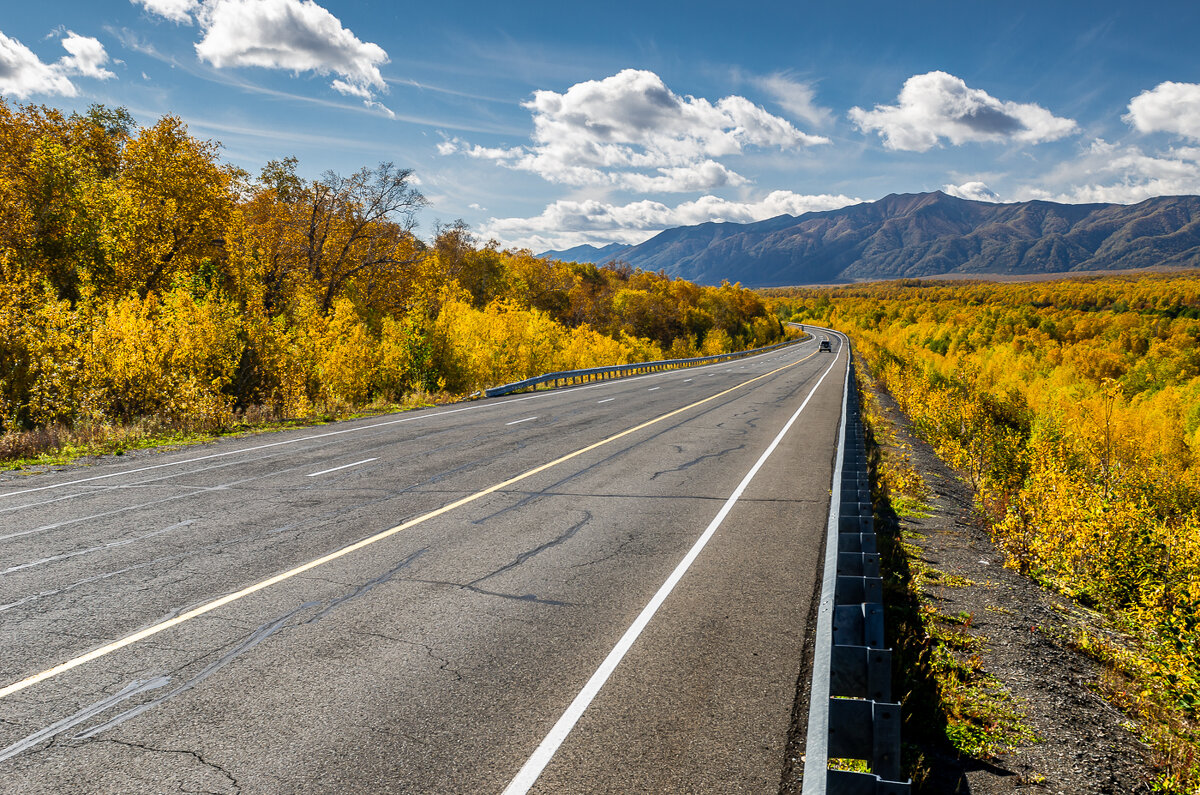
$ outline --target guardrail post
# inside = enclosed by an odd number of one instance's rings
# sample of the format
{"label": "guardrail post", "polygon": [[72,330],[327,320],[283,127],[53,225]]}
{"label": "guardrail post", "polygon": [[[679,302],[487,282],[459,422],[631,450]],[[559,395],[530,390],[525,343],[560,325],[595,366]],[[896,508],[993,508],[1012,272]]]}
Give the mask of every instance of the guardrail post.
{"label": "guardrail post", "polygon": [[[804,795],[909,795],[911,783],[900,781],[900,704],[891,700],[891,651],[885,648],[880,557],[877,551],[869,478],[857,392],[853,384],[853,365],[848,366],[841,438],[832,492],[827,544],[837,545],[826,553],[826,569],[819,615],[806,758],[814,763],[804,769],[803,790]],[[867,761],[872,773],[827,769],[828,760],[841,758]]]}

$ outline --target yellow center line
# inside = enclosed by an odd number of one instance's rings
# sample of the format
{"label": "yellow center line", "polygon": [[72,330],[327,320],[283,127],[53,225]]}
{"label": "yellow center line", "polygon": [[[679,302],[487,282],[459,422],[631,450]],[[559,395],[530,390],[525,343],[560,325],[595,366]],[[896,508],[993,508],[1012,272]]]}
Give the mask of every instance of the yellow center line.
{"label": "yellow center line", "polygon": [[318,558],[201,605],[172,618],[153,625],[1,688],[0,699],[95,660],[279,583],[292,578],[487,496],[593,450],[721,397],[815,357],[815,352],[808,356],[736,385],[723,391],[662,415],[548,462],[501,482]]}

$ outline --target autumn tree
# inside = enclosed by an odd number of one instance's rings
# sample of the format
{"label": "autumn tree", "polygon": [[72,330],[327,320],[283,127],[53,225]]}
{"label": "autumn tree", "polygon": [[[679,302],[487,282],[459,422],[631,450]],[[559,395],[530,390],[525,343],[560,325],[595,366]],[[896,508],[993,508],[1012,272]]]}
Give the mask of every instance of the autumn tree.
{"label": "autumn tree", "polygon": [[308,276],[317,292],[322,312],[328,314],[335,298],[354,280],[359,280],[368,297],[390,282],[403,279],[408,268],[417,263],[422,255],[412,233],[416,225],[416,213],[428,202],[412,184],[410,169],[399,169],[388,161],[373,169],[364,168],[346,178],[330,171],[308,185],[297,203],[295,219],[301,226],[300,252],[307,267]]}
{"label": "autumn tree", "polygon": [[225,231],[235,204],[235,181],[241,176],[238,170],[217,162],[218,144],[190,137],[185,124],[176,117],[167,116],[126,143],[119,180],[121,206],[115,209],[112,293],[134,290],[141,297],[170,286],[175,274],[193,274],[205,266],[212,267],[224,255]]}

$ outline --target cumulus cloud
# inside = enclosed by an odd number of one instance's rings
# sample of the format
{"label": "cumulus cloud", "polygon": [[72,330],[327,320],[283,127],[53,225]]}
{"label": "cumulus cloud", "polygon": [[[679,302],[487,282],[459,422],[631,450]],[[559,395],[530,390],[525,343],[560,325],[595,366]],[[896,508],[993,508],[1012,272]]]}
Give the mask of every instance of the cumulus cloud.
{"label": "cumulus cloud", "polygon": [[1165,132],[1200,141],[1200,84],[1191,83],[1163,82],[1151,90],[1145,91],[1130,101],[1124,120],[1142,133]]}
{"label": "cumulus cloud", "polygon": [[1074,203],[1089,203],[1094,202],[1132,204],[1157,196],[1200,194],[1200,147],[1178,147],[1162,152],[1148,154],[1137,146],[1121,146],[1097,139],[1075,159],[1061,164],[1048,175],[1042,185],[1025,187],[1017,191],[1019,199],[1041,199]]}
{"label": "cumulus cloud", "polygon": [[1037,143],[1056,140],[1078,131],[1076,121],[1058,117],[1036,104],[1001,101],[981,90],[969,88],[962,79],[940,71],[910,77],[904,84],[895,105],[877,105],[871,112],[854,106],[848,116],[864,132],[878,132],[888,149],[924,152],[937,145],[944,139],[955,145],[973,142],[1002,142]]}
{"label": "cumulus cloud", "polygon": [[577,83],[563,93],[540,89],[523,106],[532,112],[534,127],[531,145],[503,148],[488,148],[453,139],[438,146],[443,156],[456,153],[492,161],[509,168],[532,172],[551,182],[572,185],[609,185],[637,191],[672,192],[702,190],[745,183],[745,179],[714,159],[739,154],[749,147],[791,149],[824,143],[829,139],[804,133],[790,123],[737,95],[715,101],[674,94],[654,72],[628,69],[605,79]]}
{"label": "cumulus cloud", "polygon": [[644,200],[621,205],[594,200],[577,201],[561,200],[550,204],[540,215],[530,218],[492,218],[481,228],[481,237],[498,239],[502,244],[536,251],[567,248],[584,243],[638,243],[667,228],[716,221],[751,222],[784,214],[799,215],[807,212],[834,209],[862,201],[842,195],[801,195],[786,191],[776,191],[757,201],[737,202],[709,195],[671,207],[661,202]]}
{"label": "cumulus cloud", "polygon": [[964,199],[995,203],[1000,201],[1000,197],[982,181],[970,181],[959,185],[950,184],[943,186],[942,190],[949,195]]}
{"label": "cumulus cloud", "polygon": [[199,0],[131,0],[134,4],[144,7],[148,12],[175,22],[179,24],[192,24],[192,15],[199,7]]}
{"label": "cumulus cloud", "polygon": [[0,33],[0,93],[22,99],[38,94],[49,95],[76,96],[79,90],[69,78],[79,76],[102,80],[115,77],[114,73],[102,67],[110,60],[103,46],[96,38],[80,36],[68,30],[61,43],[68,53],[55,63],[47,64],[19,41]]}
{"label": "cumulus cloud", "polygon": [[752,81],[760,88],[770,94],[781,107],[792,116],[817,127],[826,127],[833,119],[832,113],[827,109],[816,104],[815,99],[815,92],[811,84],[796,80],[785,73],[778,73],[768,76],[756,78]]}
{"label": "cumulus cloud", "polygon": [[71,31],[67,31],[67,35],[61,44],[70,54],[59,60],[59,67],[67,74],[76,75],[104,80],[115,78],[115,74],[103,67],[109,58],[103,45],[96,38],[80,36]]}
{"label": "cumulus cloud", "polygon": [[203,31],[202,38],[195,46],[198,57],[217,68],[247,67],[288,70],[294,73],[311,72],[321,75],[336,75],[330,86],[341,94],[361,99],[366,106],[394,115],[377,100],[378,93],[388,91],[379,67],[389,61],[386,51],[377,44],[360,40],[329,11],[312,0],[132,0],[150,12],[178,22],[197,22]]}

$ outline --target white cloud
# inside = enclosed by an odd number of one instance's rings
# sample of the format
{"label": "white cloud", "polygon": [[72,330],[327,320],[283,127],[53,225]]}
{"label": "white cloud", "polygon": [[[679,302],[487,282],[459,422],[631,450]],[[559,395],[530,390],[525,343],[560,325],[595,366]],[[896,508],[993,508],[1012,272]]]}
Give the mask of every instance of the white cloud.
{"label": "white cloud", "polygon": [[1002,142],[1037,143],[1056,140],[1077,131],[1077,124],[1071,119],[1057,117],[1037,104],[1001,101],[981,90],[969,88],[961,78],[940,71],[909,77],[901,89],[897,105],[878,105],[870,112],[854,106],[848,116],[864,132],[878,131],[888,149],[924,152],[939,144],[943,138],[956,145],[972,142]]}
{"label": "white cloud", "polygon": [[942,190],[949,195],[963,199],[995,203],[1000,201],[1000,197],[982,181],[971,181],[958,185],[951,184],[943,186]]}
{"label": "white cloud", "polygon": [[606,244],[611,242],[638,243],[667,228],[713,221],[751,222],[785,214],[798,215],[807,212],[835,209],[862,201],[842,195],[801,195],[786,191],[776,191],[755,202],[736,202],[709,195],[671,207],[661,202],[646,200],[620,205],[593,200],[578,201],[562,200],[550,204],[540,215],[530,218],[491,218],[480,231],[481,237],[498,239],[504,245],[538,251],[567,248],[584,243]]}
{"label": "white cloud", "polygon": [[714,159],[739,154],[749,147],[789,149],[829,142],[826,138],[805,133],[740,96],[728,96],[713,103],[706,99],[674,94],[654,72],[628,69],[602,80],[577,83],[561,94],[541,89],[524,106],[533,113],[534,129],[531,145],[506,148],[487,148],[454,139],[438,146],[442,155],[457,153],[492,161],[509,168],[532,172],[551,182],[572,185],[609,185],[637,191],[672,192],[700,190],[745,183],[745,179]]}
{"label": "white cloud", "polygon": [[65,73],[103,80],[115,78],[115,74],[103,67],[109,58],[102,44],[96,38],[80,36],[71,31],[67,31],[67,36],[62,42],[62,46],[70,53],[58,62]]}
{"label": "white cloud", "polygon": [[1200,147],[1180,147],[1149,155],[1136,146],[1118,146],[1098,138],[1074,160],[1061,164],[1048,175],[1042,185],[1025,187],[1016,192],[1019,199],[1042,199],[1073,203],[1087,203],[1096,202],[1130,204],[1157,196],[1200,194]]}
{"label": "white cloud", "polygon": [[378,92],[387,92],[387,86],[378,67],[389,62],[387,52],[377,44],[361,41],[330,12],[312,0],[130,0],[150,12],[181,23],[198,22],[204,34],[195,47],[198,57],[217,68],[250,66],[338,76],[330,82],[332,88],[343,95],[357,97],[368,107],[379,110],[394,118],[395,114],[376,100]]}
{"label": "white cloud", "polygon": [[198,9],[200,4],[198,0],[130,0],[136,5],[141,5],[149,12],[180,24],[192,24],[192,14]]}
{"label": "white cloud", "polygon": [[1128,113],[1122,118],[1142,133],[1165,132],[1200,141],[1200,84],[1191,83],[1163,82],[1151,90],[1145,91],[1130,101]]}
{"label": "white cloud", "polygon": [[815,103],[815,92],[811,84],[793,79],[786,73],[777,73],[769,76],[756,78],[752,81],[772,96],[779,105],[792,116],[817,127],[826,127],[833,119],[832,113],[827,109],[819,106]]}
{"label": "white cloud", "polygon": [[96,38],[80,36],[69,30],[61,43],[69,54],[52,64],[47,64],[18,40],[11,38],[0,32],[0,94],[10,95],[22,100],[37,94],[51,95],[76,96],[79,91],[69,77],[80,76],[98,79],[109,79],[116,76],[102,66],[110,60],[103,46]]}

